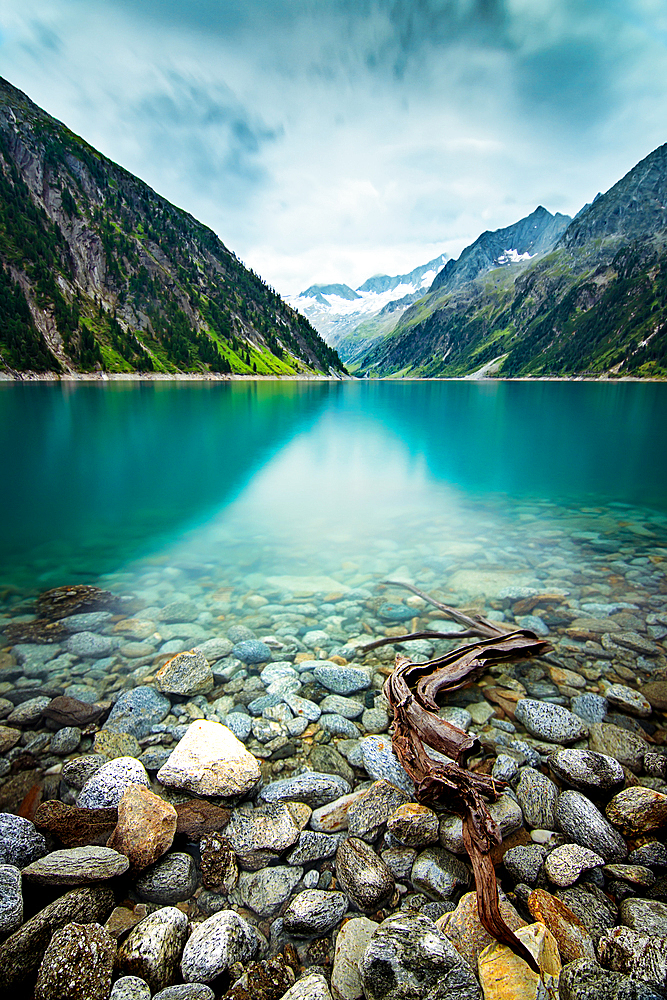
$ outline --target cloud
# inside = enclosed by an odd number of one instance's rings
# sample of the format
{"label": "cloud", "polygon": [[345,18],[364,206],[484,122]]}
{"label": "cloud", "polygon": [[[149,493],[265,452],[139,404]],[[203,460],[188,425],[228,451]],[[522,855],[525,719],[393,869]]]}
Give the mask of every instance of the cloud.
{"label": "cloud", "polygon": [[444,251],[455,256],[484,229],[508,225],[540,204],[572,214],[667,138],[667,23],[660,0],[446,0],[122,0],[5,0],[0,17],[2,74],[95,145],[216,230],[224,241],[283,292],[296,292],[316,281],[342,280],[354,286],[378,270],[402,273]]}

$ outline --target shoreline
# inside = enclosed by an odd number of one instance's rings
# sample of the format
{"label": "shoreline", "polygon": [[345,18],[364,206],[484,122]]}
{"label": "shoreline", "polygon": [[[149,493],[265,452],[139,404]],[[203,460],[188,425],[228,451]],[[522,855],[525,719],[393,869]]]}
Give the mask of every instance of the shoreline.
{"label": "shoreline", "polygon": [[220,373],[122,373],[90,372],[59,374],[52,373],[26,372],[15,375],[0,371],[0,382],[102,382],[255,382],[305,381],[370,383],[381,382],[475,382],[479,383],[510,382],[599,382],[615,384],[622,383],[667,383],[667,377],[651,377],[627,376],[619,377],[583,375],[563,376],[550,375],[540,376],[516,376],[512,377],[492,376],[476,378],[469,376],[418,377],[414,376],[395,377],[357,378],[353,376],[314,374],[286,375],[247,375]]}

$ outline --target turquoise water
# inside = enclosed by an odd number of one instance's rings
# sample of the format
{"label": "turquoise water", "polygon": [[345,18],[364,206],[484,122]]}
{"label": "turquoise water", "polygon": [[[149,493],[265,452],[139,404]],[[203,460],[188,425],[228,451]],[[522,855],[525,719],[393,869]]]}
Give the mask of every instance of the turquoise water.
{"label": "turquoise water", "polygon": [[220,585],[247,574],[343,574],[353,585],[401,567],[412,572],[431,558],[450,559],[456,546],[472,546],[468,570],[507,561],[512,546],[536,544],[547,550],[554,532],[576,539],[582,533],[615,543],[629,536],[639,544],[638,559],[667,542],[667,386],[660,384],[414,382],[396,383],[263,382],[169,383],[0,384],[0,450],[3,478],[0,542],[1,583],[10,602],[41,589],[78,581],[128,586],[150,567],[201,567]]}

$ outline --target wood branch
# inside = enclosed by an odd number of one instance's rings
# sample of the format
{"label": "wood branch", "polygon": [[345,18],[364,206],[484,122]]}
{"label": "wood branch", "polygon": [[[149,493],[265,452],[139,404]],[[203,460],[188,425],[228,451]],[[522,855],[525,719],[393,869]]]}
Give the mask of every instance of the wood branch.
{"label": "wood branch", "polygon": [[[493,937],[509,946],[537,972],[538,968],[531,954],[506,924],[499,909],[497,884],[490,853],[493,846],[502,842],[500,832],[488,809],[487,800],[495,800],[506,785],[491,777],[466,769],[466,760],[482,750],[477,739],[438,716],[438,696],[473,683],[489,664],[545,654],[551,651],[551,645],[527,629],[508,631],[481,617],[473,618],[446,606],[408,584],[386,581],[394,585],[406,587],[481,638],[477,641],[423,663],[414,663],[406,656],[397,653],[394,670],[384,684],[385,695],[394,714],[392,736],[393,750],[415,785],[417,800],[423,804],[444,806],[462,818],[464,843],[472,864],[476,885],[479,917],[482,924]],[[422,632],[376,641],[364,649],[425,636]],[[449,758],[450,764],[432,758],[428,752],[428,747]]]}

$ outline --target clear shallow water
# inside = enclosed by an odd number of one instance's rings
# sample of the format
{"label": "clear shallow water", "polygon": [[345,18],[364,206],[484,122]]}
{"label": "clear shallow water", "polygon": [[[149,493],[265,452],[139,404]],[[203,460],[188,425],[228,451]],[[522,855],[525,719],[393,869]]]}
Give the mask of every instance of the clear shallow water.
{"label": "clear shallow water", "polygon": [[471,557],[498,562],[493,549],[523,524],[516,541],[548,546],[548,531],[598,532],[610,540],[625,534],[660,546],[667,521],[667,465],[665,458],[667,387],[659,384],[409,382],[403,383],[143,383],[4,384],[0,386],[0,452],[4,474],[0,545],[3,585],[16,588],[15,597],[65,583],[122,581],[126,587],[143,572],[142,565],[204,564],[220,580],[244,574],[335,574],[346,562],[345,579],[393,571],[391,552],[413,572],[427,556],[448,556],[458,544],[474,545]]}

